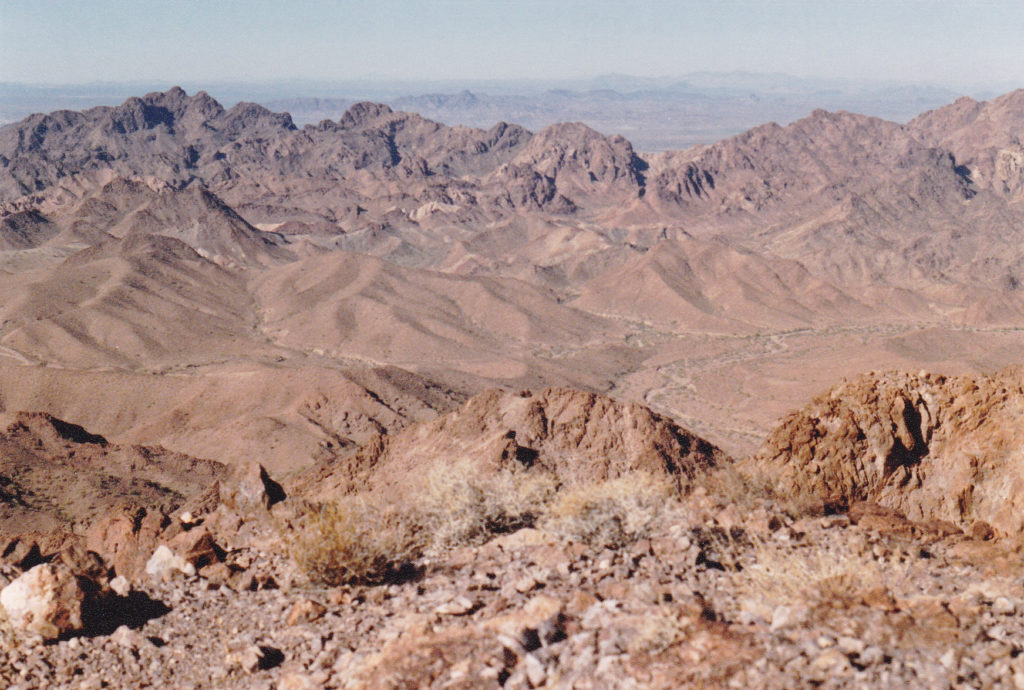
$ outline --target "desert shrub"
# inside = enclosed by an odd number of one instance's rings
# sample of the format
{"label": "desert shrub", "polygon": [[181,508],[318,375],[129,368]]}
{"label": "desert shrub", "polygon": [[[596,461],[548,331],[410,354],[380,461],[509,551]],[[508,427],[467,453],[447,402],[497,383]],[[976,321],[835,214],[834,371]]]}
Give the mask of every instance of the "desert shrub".
{"label": "desert shrub", "polygon": [[451,547],[482,544],[495,536],[527,527],[540,527],[564,538],[599,546],[619,547],[643,537],[676,493],[668,479],[638,473],[612,480],[558,490],[554,477],[543,472],[480,472],[467,463],[435,464],[412,482],[403,496],[354,495],[313,508],[287,532],[294,558],[312,581],[329,584],[388,582],[421,555],[435,555]]}
{"label": "desert shrub", "polygon": [[343,584],[375,584],[395,579],[421,551],[421,545],[414,525],[391,505],[361,496],[351,496],[336,501],[311,507],[299,524],[288,536],[291,553],[301,568],[312,581],[333,586]]}
{"label": "desert shrub", "polygon": [[562,537],[600,547],[618,548],[646,536],[652,525],[675,493],[669,480],[638,472],[620,478],[574,487],[560,493],[552,503],[543,523],[544,528]]}
{"label": "desert shrub", "polygon": [[481,474],[466,463],[458,462],[450,464],[437,464],[428,470],[410,494],[409,508],[429,550],[434,551],[453,546],[481,544],[496,535],[535,525],[544,513],[554,493],[554,481],[549,475],[542,473],[505,473]]}

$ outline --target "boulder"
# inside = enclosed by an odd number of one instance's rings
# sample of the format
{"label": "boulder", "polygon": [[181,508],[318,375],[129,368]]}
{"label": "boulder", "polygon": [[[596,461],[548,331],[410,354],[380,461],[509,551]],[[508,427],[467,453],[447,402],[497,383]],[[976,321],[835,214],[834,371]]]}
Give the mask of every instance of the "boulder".
{"label": "boulder", "polygon": [[158,511],[150,510],[138,506],[126,505],[95,522],[86,533],[86,547],[104,557],[113,567],[116,573],[124,576],[131,580],[140,576],[145,570],[147,562],[153,553],[163,532],[170,522],[166,515]]}
{"label": "boulder", "polygon": [[88,595],[88,587],[83,585],[82,579],[64,564],[41,564],[32,568],[12,582],[0,592],[0,603],[13,626],[18,629],[39,634],[48,640],[83,629],[83,607]]}
{"label": "boulder", "polygon": [[196,573],[196,567],[180,556],[176,554],[166,545],[160,545],[146,563],[145,572],[152,577],[158,579],[167,579],[177,572],[193,577]]}
{"label": "boulder", "polygon": [[214,541],[209,531],[204,527],[197,527],[179,534],[168,542],[170,549],[197,570],[221,561],[221,551]]}
{"label": "boulder", "polygon": [[281,485],[272,479],[262,465],[254,462],[250,462],[237,467],[219,489],[221,493],[221,499],[224,504],[243,512],[258,511],[264,511],[285,498],[285,493]]}

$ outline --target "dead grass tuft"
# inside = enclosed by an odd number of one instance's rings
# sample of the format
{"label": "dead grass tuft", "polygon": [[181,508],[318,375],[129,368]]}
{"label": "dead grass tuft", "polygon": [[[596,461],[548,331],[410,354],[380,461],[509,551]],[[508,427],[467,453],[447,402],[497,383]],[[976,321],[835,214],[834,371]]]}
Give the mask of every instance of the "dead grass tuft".
{"label": "dead grass tuft", "polygon": [[420,556],[435,556],[452,547],[482,544],[497,535],[537,526],[559,537],[599,547],[619,548],[648,535],[656,520],[667,515],[668,506],[678,506],[678,495],[670,479],[637,473],[613,480],[560,489],[552,476],[543,472],[482,474],[467,463],[435,464],[418,480],[411,483],[407,495],[388,497],[357,495],[312,508],[293,526],[283,531],[296,561],[312,581],[333,585],[354,583],[369,584],[389,581]]}
{"label": "dead grass tuft", "polygon": [[638,472],[621,478],[575,487],[559,495],[553,503],[543,524],[545,529],[562,537],[600,547],[618,548],[645,537],[665,506],[675,495],[674,487],[667,479]]}
{"label": "dead grass tuft", "polygon": [[720,465],[702,476],[698,481],[698,485],[704,488],[710,498],[720,505],[734,505],[742,511],[750,511],[769,506],[794,518],[825,514],[824,505],[820,498],[813,496],[796,496],[779,493],[771,476],[759,468],[741,463]]}
{"label": "dead grass tuft", "polygon": [[438,464],[431,468],[411,493],[408,501],[410,514],[424,534],[424,541],[429,552],[435,552],[452,546],[481,544],[496,535],[534,526],[546,510],[555,492],[555,483],[548,474],[500,473],[482,476],[466,463]]}
{"label": "dead grass tuft", "polygon": [[771,607],[782,605],[836,608],[844,608],[855,602],[861,592],[880,587],[893,591],[903,589],[911,577],[909,571],[912,564],[896,557],[880,560],[867,553],[858,554],[848,549],[831,549],[787,546],[771,542],[760,542],[755,545],[749,564],[733,576],[739,595]]}

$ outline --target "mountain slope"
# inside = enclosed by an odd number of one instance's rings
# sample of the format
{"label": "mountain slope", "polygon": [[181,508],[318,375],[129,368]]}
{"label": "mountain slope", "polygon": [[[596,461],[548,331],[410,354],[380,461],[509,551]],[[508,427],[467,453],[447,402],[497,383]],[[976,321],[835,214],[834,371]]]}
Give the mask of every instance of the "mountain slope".
{"label": "mountain slope", "polygon": [[766,328],[786,328],[864,319],[877,314],[867,306],[813,276],[800,264],[736,249],[720,242],[684,239],[677,241],[664,241],[622,267],[614,269],[586,283],[572,305],[597,313],[614,313],[625,317],[642,318],[665,324],[673,323],[685,331],[749,332]]}
{"label": "mountain slope", "polygon": [[134,234],[122,239],[112,239],[73,255],[55,267],[0,277],[0,289],[6,297],[0,305],[0,317],[4,321],[0,344],[34,359],[74,366],[164,366],[240,355],[252,349],[239,338],[252,330],[251,302],[243,279],[203,258],[180,240],[155,235]]}
{"label": "mountain slope", "polygon": [[289,347],[314,347],[335,357],[355,357],[371,361],[388,361],[414,370],[440,367],[495,378],[539,377],[540,372],[593,383],[593,374],[583,363],[575,373],[570,363],[546,362],[542,352],[555,349],[585,349],[595,333],[613,334],[615,328],[603,320],[561,304],[555,293],[514,280],[479,277],[465,277],[396,266],[372,257],[342,252],[334,252],[300,261],[267,272],[256,284],[254,295],[260,305],[262,329],[274,342]]}

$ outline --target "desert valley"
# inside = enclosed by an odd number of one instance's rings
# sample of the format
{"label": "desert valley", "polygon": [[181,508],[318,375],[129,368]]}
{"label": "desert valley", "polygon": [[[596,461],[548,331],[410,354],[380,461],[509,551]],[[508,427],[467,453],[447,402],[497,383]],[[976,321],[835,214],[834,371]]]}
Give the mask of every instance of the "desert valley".
{"label": "desert valley", "polygon": [[338,119],[297,127],[290,116],[250,102],[225,108],[211,96],[174,87],[115,105],[34,115],[0,128],[0,675],[7,687],[263,687],[293,690],[322,687],[1024,687],[1024,369],[1024,89],[985,102],[962,98],[904,123],[817,109],[789,125],[767,123],[709,145],[651,153],[577,122],[529,130],[503,121],[487,129],[451,126],[372,102],[355,103]]}

